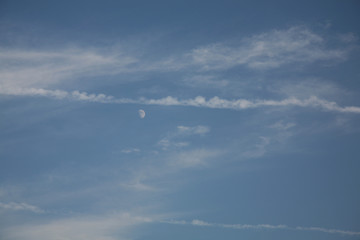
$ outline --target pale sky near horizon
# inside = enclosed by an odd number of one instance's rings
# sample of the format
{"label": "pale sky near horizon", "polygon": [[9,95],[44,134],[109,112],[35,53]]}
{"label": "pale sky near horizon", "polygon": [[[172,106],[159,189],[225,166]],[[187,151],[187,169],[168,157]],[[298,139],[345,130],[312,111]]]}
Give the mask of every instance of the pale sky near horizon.
{"label": "pale sky near horizon", "polygon": [[360,51],[360,1],[64,1],[12,1],[2,0],[0,7],[0,240],[88,240],[243,239],[292,240],[309,239],[326,240],[337,239],[360,240]]}

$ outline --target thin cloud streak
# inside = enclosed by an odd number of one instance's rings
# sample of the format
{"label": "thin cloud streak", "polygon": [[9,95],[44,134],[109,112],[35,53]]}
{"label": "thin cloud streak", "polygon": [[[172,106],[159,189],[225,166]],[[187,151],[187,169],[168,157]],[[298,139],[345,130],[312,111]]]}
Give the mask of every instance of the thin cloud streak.
{"label": "thin cloud streak", "polygon": [[356,235],[360,235],[360,232],[343,230],[335,229],[331,229],[316,227],[300,227],[302,226],[292,227],[282,224],[278,225],[262,224],[251,225],[253,224],[227,224],[211,223],[196,219],[195,219],[190,222],[174,220],[166,221],[162,221],[162,223],[172,224],[179,225],[190,225],[204,227],[211,227],[226,228],[242,230],[283,230],[306,231],[314,231],[332,234],[338,234],[355,236]]}
{"label": "thin cloud streak", "polygon": [[344,113],[360,113],[360,107],[354,106],[349,106],[341,107],[335,102],[329,101],[313,96],[306,99],[299,99],[294,97],[290,97],[282,100],[254,100],[240,99],[228,100],[220,98],[216,96],[212,98],[208,99],[201,96],[198,96],[192,99],[188,99],[180,100],[172,96],[168,96],[164,98],[152,99],[141,98],[137,100],[125,98],[117,98],[103,94],[89,94],[85,92],[75,91],[70,92],[62,90],[50,90],[39,88],[1,88],[0,84],[0,94],[18,96],[40,96],[58,99],[64,99],[76,101],[122,104],[140,104],[151,105],[174,106],[187,106],[220,109],[227,109],[238,110],[251,109],[263,107],[306,107],[319,108],[325,111],[339,112]]}
{"label": "thin cloud streak", "polygon": [[38,207],[25,203],[18,203],[14,202],[6,203],[0,202],[0,209],[2,209],[14,211],[30,211],[36,213],[44,213],[46,212]]}

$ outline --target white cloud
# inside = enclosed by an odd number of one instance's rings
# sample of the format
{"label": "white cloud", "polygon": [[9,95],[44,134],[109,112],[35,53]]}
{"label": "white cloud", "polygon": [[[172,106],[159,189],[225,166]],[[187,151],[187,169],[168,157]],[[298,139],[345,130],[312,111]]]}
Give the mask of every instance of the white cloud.
{"label": "white cloud", "polygon": [[0,208],[7,210],[18,211],[28,211],[36,213],[44,213],[45,211],[36,206],[25,203],[18,203],[14,202],[6,203],[0,202]]}
{"label": "white cloud", "polygon": [[97,102],[101,103],[132,104],[160,105],[171,106],[188,106],[212,108],[237,110],[264,107],[284,107],[288,106],[309,107],[320,108],[327,111],[331,111],[347,113],[360,113],[360,107],[352,106],[340,107],[336,102],[332,102],[313,96],[306,99],[300,99],[292,97],[281,100],[250,100],[244,99],[230,100],[222,99],[216,96],[207,100],[203,96],[198,96],[193,99],[178,100],[178,99],[170,96],[158,99],[150,99],[140,98],[139,100],[127,99],[123,98],[119,99],[112,96],[108,96],[104,94],[89,94],[85,92],[81,92],[77,91],[69,92],[61,90],[52,90],[29,88],[0,88],[0,94],[20,96],[40,96],[61,99],[66,99],[78,101]]}
{"label": "white cloud", "polygon": [[206,166],[211,159],[217,156],[219,156],[220,152],[219,151],[204,149],[194,149],[196,150],[184,151],[179,153],[175,155],[172,155],[169,159],[169,165],[177,168],[189,168],[202,166]]}
{"label": "white cloud", "polygon": [[[131,52],[123,49],[134,49],[130,46],[102,48],[83,48],[79,47],[67,48],[59,48],[51,50],[21,49],[0,49],[0,82],[1,88],[48,88],[63,82],[69,82],[97,76],[108,76],[126,73],[161,72],[195,71],[202,70],[220,71],[237,66],[243,66],[254,69],[265,69],[274,68],[293,63],[312,63],[316,61],[334,61],[345,60],[351,48],[349,46],[357,37],[351,33],[340,35],[342,46],[337,49],[327,47],[324,38],[303,26],[295,26],[284,30],[273,30],[235,41],[213,44],[199,47],[176,56],[163,56],[156,59],[143,58],[139,52],[146,52],[146,49]],[[197,75],[185,78],[184,83],[195,86],[202,85],[217,87],[224,87],[228,85],[228,81],[221,78],[217,81],[212,74]]]}
{"label": "white cloud", "polygon": [[21,239],[34,240],[46,240],[50,239],[59,240],[100,240],[98,239],[107,240],[113,240],[126,239],[127,232],[137,225],[147,223],[151,223],[154,219],[142,216],[135,216],[125,213],[123,214],[104,216],[95,216],[77,217],[55,220],[47,223],[29,224],[6,229],[3,233],[6,239],[23,240]]}
{"label": "white cloud", "polygon": [[327,99],[340,98],[351,95],[351,91],[346,91],[336,84],[332,82],[327,82],[320,79],[313,78],[311,79],[303,79],[293,80],[289,81],[281,80],[274,84],[272,89],[270,91],[285,97],[294,97],[302,99],[308,98],[312,96],[316,96],[319,98]]}
{"label": "white cloud", "polygon": [[360,232],[351,231],[335,229],[331,229],[316,227],[301,227],[299,226],[295,228],[295,230],[304,231],[311,231],[322,232],[332,234],[352,235],[360,235]]}
{"label": "white cloud", "polygon": [[266,148],[270,143],[270,139],[271,138],[262,136],[258,138],[261,140],[257,143],[256,143],[254,148],[250,150],[248,150],[242,153],[243,156],[247,158],[257,158],[263,156],[266,152]]}
{"label": "white cloud", "polygon": [[158,223],[180,225],[189,225],[197,227],[213,227],[229,229],[244,230],[255,230],[259,231],[270,230],[312,231],[333,234],[338,234],[352,236],[359,236],[360,232],[335,229],[331,229],[316,227],[292,227],[285,225],[255,224],[227,224],[211,223],[196,219],[191,221],[165,220],[161,220],[160,217],[148,216],[139,216],[127,213],[102,216],[94,216],[74,217],[55,220],[45,223],[34,223],[7,228],[2,233],[6,239],[20,240],[24,239],[31,240],[46,240],[50,239],[61,240],[96,240],[100,239],[107,240],[115,240],[127,239],[136,228],[138,226],[142,224],[153,223]]}
{"label": "white cloud", "polygon": [[357,42],[358,40],[358,36],[355,34],[351,32],[344,34],[340,34],[339,37],[340,40],[346,43],[348,43]]}
{"label": "white cloud", "polygon": [[282,100],[255,100],[239,99],[229,100],[220,98],[216,96],[207,100],[205,97],[199,96],[192,99],[188,99],[180,100],[174,97],[170,96],[158,99],[151,99],[141,98],[137,100],[124,98],[115,98],[112,96],[108,96],[104,94],[89,94],[85,92],[81,92],[77,91],[69,92],[61,90],[52,90],[29,88],[30,89],[14,88],[0,88],[0,94],[19,96],[40,96],[61,99],[65,99],[77,101],[122,104],[139,104],[152,105],[175,106],[187,106],[211,108],[239,110],[266,107],[307,107],[318,108],[327,111],[346,113],[360,113],[360,107],[354,106],[349,106],[341,107],[335,102],[322,99],[314,96],[304,99],[293,97],[286,98]]}
{"label": "white cloud", "polygon": [[210,88],[208,87],[215,88],[224,88],[228,86],[229,85],[229,81],[225,79],[214,77],[216,76],[208,75],[194,75],[196,76],[189,77],[184,79],[183,82],[186,85],[193,87]]}
{"label": "white cloud", "polygon": [[283,123],[285,122],[281,120],[279,121],[269,127],[272,128],[285,131],[296,126],[296,124],[291,122],[285,123]]}
{"label": "white cloud", "polygon": [[285,225],[279,225],[261,224],[254,225],[248,224],[219,224],[218,226],[226,228],[239,229],[249,229],[262,230],[266,230],[271,229],[269,230],[276,229],[287,229],[289,228]]}
{"label": "white cloud", "polygon": [[191,221],[191,224],[197,226],[213,226],[215,225],[207,222],[205,222],[201,220],[200,220],[195,219]]}
{"label": "white cloud", "polygon": [[74,81],[75,78],[84,77],[116,74],[120,72],[128,71],[128,66],[137,62],[136,58],[119,54],[111,54],[103,50],[98,50],[74,48],[72,49],[60,49],[52,51],[38,50],[29,50],[11,49],[9,50],[1,49],[0,54],[0,60],[3,64],[0,68],[0,85],[7,88],[13,87],[32,88],[30,87],[41,88],[46,87],[64,81]]}
{"label": "white cloud", "polygon": [[189,145],[189,142],[181,141],[173,141],[172,138],[162,138],[158,143],[159,146],[161,146],[163,150],[166,150],[171,147],[180,148],[185,147]]}
{"label": "white cloud", "polygon": [[135,180],[135,182],[127,183],[121,183],[120,186],[124,187],[131,190],[139,191],[143,191],[156,192],[160,190],[157,188],[143,183],[139,180]]}
{"label": "white cloud", "polygon": [[163,221],[161,222],[170,224],[189,225],[207,227],[214,227],[227,228],[243,230],[282,230],[305,231],[314,231],[327,233],[331,234],[335,234],[350,235],[354,236],[356,235],[360,235],[360,232],[343,230],[335,229],[331,229],[316,227],[303,227],[299,226],[295,227],[291,227],[286,225],[280,224],[281,225],[259,224],[227,224],[211,223],[196,219],[195,219],[190,222],[184,221]]}
{"label": "white cloud", "polygon": [[127,153],[125,154],[140,152],[140,149],[136,148],[127,148],[129,149],[124,149],[120,152],[125,153]]}
{"label": "white cloud", "polygon": [[317,61],[336,61],[346,59],[348,50],[342,49],[334,49],[326,48],[324,39],[319,35],[302,26],[297,26],[284,30],[275,30],[256,35],[250,38],[242,39],[239,43],[231,44],[219,43],[197,48],[189,54],[195,64],[202,66],[203,70],[221,70],[242,65],[249,68],[258,69],[265,69],[276,68],[287,64],[296,63],[311,63]]}
{"label": "white cloud", "polygon": [[159,99],[140,99],[139,103],[151,105],[179,106],[189,106],[211,108],[240,110],[245,109],[265,107],[288,107],[292,106],[303,107],[308,107],[319,108],[323,110],[347,113],[360,113],[360,107],[353,106],[341,107],[335,102],[331,102],[326,100],[320,99],[315,96],[310,97],[306,99],[300,99],[293,97],[288,98],[281,100],[254,100],[240,99],[232,100],[222,99],[216,96],[207,100],[203,97],[199,96],[193,99],[177,100],[179,99],[169,96],[168,97]]}
{"label": "white cloud", "polygon": [[194,135],[202,135],[208,133],[210,130],[210,128],[206,126],[200,125],[193,127],[183,126],[179,126],[177,127],[178,131],[179,134]]}
{"label": "white cloud", "polygon": [[178,140],[188,137],[192,135],[203,135],[209,132],[210,128],[206,126],[200,125],[192,127],[188,126],[177,126],[177,130],[175,132],[169,133],[167,137],[162,138],[158,143],[158,145],[162,147],[163,150],[167,150],[170,148],[180,148],[184,147],[189,146],[189,142]]}

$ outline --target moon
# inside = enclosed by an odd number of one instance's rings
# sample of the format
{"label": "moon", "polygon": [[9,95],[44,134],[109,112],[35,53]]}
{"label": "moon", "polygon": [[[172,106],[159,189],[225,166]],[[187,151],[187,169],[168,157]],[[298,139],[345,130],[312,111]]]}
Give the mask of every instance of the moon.
{"label": "moon", "polygon": [[145,116],[145,111],[141,109],[138,111],[138,113],[140,118],[143,119]]}

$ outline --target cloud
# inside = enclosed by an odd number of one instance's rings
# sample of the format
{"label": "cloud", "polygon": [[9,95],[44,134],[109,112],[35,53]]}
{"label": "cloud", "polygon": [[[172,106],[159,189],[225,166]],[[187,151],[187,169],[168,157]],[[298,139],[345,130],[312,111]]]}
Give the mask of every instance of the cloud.
{"label": "cloud", "polygon": [[133,64],[137,62],[136,58],[124,55],[120,53],[115,54],[110,53],[103,49],[99,50],[89,49],[74,48],[72,49],[61,49],[49,51],[41,50],[15,49],[1,49],[0,54],[0,61],[4,63],[0,69],[0,85],[7,87],[34,87],[38,88],[45,87],[64,81],[73,81],[77,78],[104,75],[112,75],[122,72],[129,71],[129,65]]}
{"label": "cloud", "polygon": [[126,239],[136,227],[142,224],[157,223],[179,225],[189,225],[197,227],[212,227],[228,229],[243,230],[255,230],[260,231],[273,230],[312,231],[333,234],[338,234],[352,236],[359,236],[360,232],[335,229],[331,229],[316,227],[292,227],[285,225],[255,224],[227,224],[211,223],[196,219],[191,221],[177,220],[161,220],[161,216],[140,216],[127,213],[121,213],[112,215],[98,216],[93,216],[73,217],[49,221],[46,223],[33,223],[24,225],[20,225],[4,229],[2,235],[7,239],[18,239],[39,240],[56,239],[79,240],[96,240],[101,239],[105,240]]}
{"label": "cloud", "polygon": [[197,226],[214,226],[214,224],[208,223],[201,220],[199,220],[195,219],[191,221],[191,224]]}
{"label": "cloud", "polygon": [[131,190],[139,191],[156,192],[160,190],[158,188],[142,183],[138,178],[135,182],[127,183],[121,183],[120,186],[124,187]]}
{"label": "cloud", "polygon": [[[16,87],[23,88],[48,88],[60,83],[71,82],[81,79],[102,76],[110,76],[122,74],[141,74],[145,72],[177,72],[222,71],[237,66],[241,66],[253,69],[267,69],[278,68],[288,64],[306,64],[318,61],[339,61],[346,60],[351,48],[355,43],[356,37],[353,33],[342,34],[339,38],[339,48],[327,47],[325,38],[304,26],[294,26],[287,29],[267,31],[250,37],[202,46],[189,50],[174,56],[162,56],[150,59],[146,58],[146,47],[140,51],[132,51],[124,49],[135,49],[131,46],[114,46],[106,48],[60,47],[51,50],[37,49],[0,49],[0,61],[2,65],[0,69],[0,87],[12,88]],[[229,84],[225,79],[215,80],[212,74],[201,75],[197,74],[185,78],[183,82],[191,86],[203,85],[217,87],[225,87]],[[142,56],[139,52],[144,52]]]}
{"label": "cloud", "polygon": [[172,166],[176,168],[191,168],[195,167],[206,166],[211,159],[215,157],[220,155],[219,151],[204,149],[194,149],[196,150],[184,151],[170,157],[168,161],[170,166]]}
{"label": "cloud", "polygon": [[256,100],[238,99],[232,100],[222,99],[216,96],[207,100],[203,97],[199,96],[193,99],[177,100],[179,99],[169,96],[164,98],[158,99],[140,99],[139,103],[151,105],[179,106],[187,106],[200,107],[222,109],[226,109],[239,110],[255,108],[266,107],[292,107],[290,106],[319,108],[323,110],[347,113],[360,113],[360,107],[353,106],[341,107],[335,102],[320,99],[315,96],[310,97],[306,99],[300,99],[293,97],[288,98],[281,100]]}
{"label": "cloud", "polygon": [[319,98],[327,99],[328,98],[332,99],[333,98],[337,99],[338,98],[345,98],[343,97],[351,95],[351,92],[343,89],[338,85],[332,82],[327,82],[320,79],[312,78],[310,79],[301,79],[294,81],[295,80],[289,81],[281,80],[276,83],[271,87],[270,91],[285,97],[294,97],[302,99],[308,98],[312,96],[316,96]]}
{"label": "cloud", "polygon": [[257,158],[262,156],[266,153],[267,149],[266,149],[267,147],[270,143],[270,139],[271,138],[262,136],[258,138],[261,140],[257,143],[253,149],[243,152],[242,155],[243,156],[247,158]]}
{"label": "cloud", "polygon": [[128,148],[130,149],[125,149],[121,150],[122,153],[126,153],[127,154],[131,153],[140,152],[140,149],[136,148]]}
{"label": "cloud", "polygon": [[332,234],[353,235],[360,235],[360,232],[335,229],[331,229],[316,227],[303,227],[299,226],[295,227],[291,227],[286,225],[280,224],[281,225],[259,224],[227,224],[211,223],[196,219],[195,219],[190,222],[184,221],[177,221],[173,220],[169,221],[163,221],[163,223],[174,224],[185,225],[189,225],[205,227],[211,227],[228,228],[242,230],[282,230],[305,231],[314,231],[327,233]]}
{"label": "cloud", "polygon": [[237,99],[229,100],[220,98],[216,96],[212,98],[208,99],[202,96],[198,96],[192,99],[188,99],[180,100],[174,97],[170,96],[164,98],[154,99],[139,98],[141,99],[116,98],[102,94],[89,94],[85,92],[81,92],[77,91],[69,92],[61,90],[52,90],[29,88],[30,89],[14,88],[0,88],[0,94],[18,96],[40,96],[58,99],[66,99],[76,101],[107,103],[120,104],[137,104],[152,105],[175,106],[187,106],[220,109],[226,109],[239,110],[269,107],[304,107],[318,108],[327,111],[346,113],[360,113],[360,107],[354,106],[349,106],[341,107],[335,102],[326,100],[313,96],[304,99],[300,99],[295,97],[289,97],[282,100],[257,100]]}
{"label": "cloud", "polygon": [[162,147],[163,150],[167,150],[170,148],[180,148],[184,147],[189,146],[189,142],[178,140],[194,135],[199,135],[203,136],[204,135],[210,131],[210,128],[206,126],[200,125],[196,126],[192,126],[194,127],[186,126],[177,126],[177,130],[174,132],[169,133],[166,137],[162,138],[158,143],[158,145]]}
{"label": "cloud", "polygon": [[28,211],[36,213],[44,213],[46,212],[38,207],[25,203],[18,203],[14,202],[6,203],[0,202],[0,208],[7,210],[16,211]]}
{"label": "cloud", "polygon": [[184,141],[173,141],[173,139],[168,137],[161,139],[158,143],[158,145],[162,147],[163,150],[166,150],[171,147],[180,148],[185,147],[189,145],[189,143]]}
{"label": "cloud", "polygon": [[184,84],[192,87],[211,88],[224,88],[228,86],[229,84],[229,80],[223,79],[222,78],[218,79],[214,76],[210,75],[196,75],[194,76],[185,78],[183,81]]}
{"label": "cloud", "polygon": [[281,67],[281,66],[294,63],[312,63],[318,61],[337,61],[347,59],[348,50],[342,49],[331,49],[326,47],[324,38],[303,26],[295,26],[285,30],[275,30],[252,36],[253,37],[241,39],[239,43],[228,44],[222,43],[213,44],[195,49],[188,54],[192,59],[194,64],[201,65],[203,70],[223,70],[238,66],[244,66],[253,69],[268,69]]}
{"label": "cloud", "polygon": [[348,43],[357,42],[358,40],[358,36],[355,34],[351,32],[344,34],[340,34],[339,37],[340,41],[345,42],[343,43]]}
{"label": "cloud", "polygon": [[194,135],[202,135],[208,133],[210,130],[210,128],[206,126],[199,125],[194,127],[183,126],[179,126],[177,127],[178,131],[179,134]]}
{"label": "cloud", "polygon": [[304,231],[311,231],[322,232],[332,234],[352,235],[360,235],[360,232],[351,231],[335,229],[330,229],[318,227],[301,227],[299,226],[294,228],[295,230]]}
{"label": "cloud", "polygon": [[291,122],[287,123],[283,123],[285,122],[281,120],[270,126],[270,128],[271,128],[279,130],[285,131],[296,126],[296,124]]}
{"label": "cloud", "polygon": [[47,223],[34,223],[21,226],[17,226],[13,228],[7,228],[3,233],[6,239],[16,239],[39,240],[57,239],[78,240],[96,240],[100,239],[105,240],[112,240],[127,239],[125,236],[130,229],[140,224],[149,223],[155,221],[151,217],[135,216],[128,213],[121,214],[104,216],[97,216],[75,217],[55,220]]}

